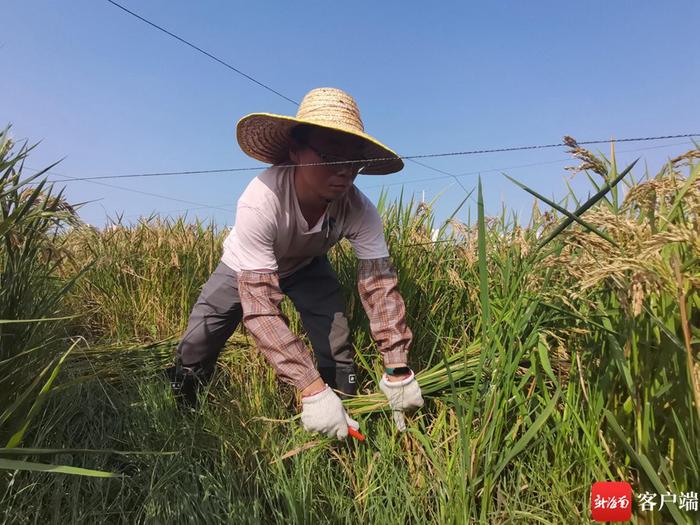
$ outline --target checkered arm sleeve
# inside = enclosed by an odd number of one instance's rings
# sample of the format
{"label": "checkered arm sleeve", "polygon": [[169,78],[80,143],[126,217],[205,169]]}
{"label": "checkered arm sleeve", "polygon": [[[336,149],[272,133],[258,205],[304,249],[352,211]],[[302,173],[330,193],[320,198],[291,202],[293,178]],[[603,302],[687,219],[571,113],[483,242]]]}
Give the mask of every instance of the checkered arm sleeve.
{"label": "checkered arm sleeve", "polygon": [[398,283],[397,276],[389,257],[374,259],[360,259],[358,273],[358,289],[361,300],[369,319],[371,332],[383,356],[385,366],[407,362],[407,354],[413,338],[411,330],[407,327],[405,304],[398,290]]}
{"label": "checkered arm sleeve", "polygon": [[261,273],[245,270],[238,273],[238,283],[243,313],[243,323],[252,335],[258,347],[272,365],[281,380],[301,390],[320,377],[309,352],[301,340],[290,331],[288,321],[279,306],[284,296],[279,285],[279,277],[277,272]]}

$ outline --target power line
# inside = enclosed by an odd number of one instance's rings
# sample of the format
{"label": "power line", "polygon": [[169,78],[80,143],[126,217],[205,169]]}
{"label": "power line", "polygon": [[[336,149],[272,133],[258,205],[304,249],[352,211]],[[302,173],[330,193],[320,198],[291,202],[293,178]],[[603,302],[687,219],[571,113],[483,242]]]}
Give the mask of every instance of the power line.
{"label": "power line", "polygon": [[[252,171],[265,170],[268,166],[259,166],[257,167],[233,168],[210,170],[198,170],[163,172],[122,174],[72,178],[71,181],[81,181],[111,179],[148,177],[222,173]],[[570,146],[565,143],[552,143],[548,144],[526,146],[494,148],[490,149],[473,150],[417,155],[399,156],[399,158],[407,160],[444,157],[462,156],[530,150],[547,149]],[[614,142],[618,143],[627,142],[640,142],[658,140],[664,140],[676,138],[684,138],[699,137],[700,133],[670,135],[603,140],[579,141],[577,145],[587,145],[604,144]],[[289,167],[299,167],[367,163],[394,160],[394,156],[385,158],[359,159],[342,161],[285,165]]]}
{"label": "power line", "polygon": [[[427,158],[472,155],[477,154],[506,152],[564,147],[571,147],[565,143],[553,143],[548,144],[528,146],[506,147],[492,149],[474,150],[459,152],[455,152],[431,154],[407,157],[402,158]],[[618,143],[625,142],[637,142],[655,140],[660,140],[678,138],[688,138],[700,136],[697,132],[688,134],[682,134],[648,137],[583,141],[576,141],[576,145],[591,145],[609,143],[614,142]],[[376,159],[379,160],[391,160],[389,159]]]}
{"label": "power line", "polygon": [[[231,172],[254,171],[266,169],[266,166],[261,166],[257,167],[237,168],[222,169],[181,171],[165,172],[138,173],[128,174],[110,175],[86,177],[77,177],[71,179],[74,181],[86,181],[108,179],[151,177],[181,175],[206,174],[227,173]],[[57,181],[48,181],[52,183]],[[46,172],[50,174],[54,172]]]}
{"label": "power line", "polygon": [[559,160],[539,162],[498,168],[492,168],[462,173],[454,175],[450,174],[443,176],[430,177],[392,183],[371,185],[364,188],[365,190],[411,184],[415,184],[440,180],[463,177],[471,175],[478,175],[484,173],[500,172],[506,170],[520,169],[524,168],[555,164],[572,160],[570,159],[559,159]]}
{"label": "power line", "polygon": [[[171,214],[176,213],[187,212],[196,210],[209,209],[213,206],[198,206],[196,207],[191,207],[175,209],[159,211],[155,211],[149,212],[149,216],[168,216]],[[145,213],[135,213],[127,214],[122,216],[123,218],[144,217]],[[229,212],[233,212],[235,210],[228,210]]]}
{"label": "power line", "polygon": [[[190,47],[251,81],[294,105],[299,103],[251,76],[245,73],[218,57],[206,51],[194,44],[130,10],[113,0],[107,0],[108,2],[145,23],[161,31],[169,36]],[[402,156],[401,158],[408,160],[429,169],[453,178],[467,194],[468,192],[457,176],[451,173],[417,161],[418,158],[433,158],[446,156],[469,155],[483,153],[490,153],[559,147],[566,144],[549,144],[521,147],[501,148],[486,150],[477,150],[465,152],[456,152],[415,156]],[[245,171],[262,168],[248,168],[244,169],[218,170],[199,170],[195,173],[217,173],[222,172]],[[616,142],[644,140],[653,140],[665,138],[680,138],[681,134],[672,136],[638,139],[621,139]],[[135,174],[135,176],[160,176],[180,174],[188,174],[183,172],[172,172],[159,174]],[[588,145],[605,143],[609,141],[585,141],[578,144],[583,145]],[[84,180],[96,180],[98,177],[82,178]],[[388,159],[364,159],[367,160],[392,160]],[[122,178],[120,177],[99,177],[100,178]],[[682,137],[698,136],[689,134]]]}
{"label": "power line", "polygon": [[[86,181],[95,184],[121,190],[144,195],[186,204],[194,205],[200,208],[207,208],[216,209],[230,213],[232,210],[221,207],[226,205],[217,206],[207,205],[192,201],[175,198],[151,192],[148,192],[111,184],[93,181]],[[53,181],[46,181],[50,183],[63,182],[67,182],[76,180],[76,178],[63,174],[51,171],[50,172],[51,174],[66,178],[68,180],[62,181],[51,180]],[[42,171],[34,168],[30,168],[25,166],[24,169],[28,169],[35,172]]]}
{"label": "power line", "polygon": [[[221,59],[192,43],[154,23],[112,0],[106,0],[110,3],[147,24],[161,31],[210,58],[275,94],[284,99],[298,106],[298,102],[295,101],[238,69]],[[446,172],[417,161],[410,159],[413,162],[429,169],[445,174],[452,175]],[[456,177],[455,181],[467,192],[466,188],[462,184]]]}
{"label": "power line", "polygon": [[458,180],[457,176],[449,172],[430,166],[426,164],[412,159],[408,159],[412,162],[416,164],[424,167],[436,172],[441,173],[445,175],[454,179],[465,192],[465,193],[469,194],[469,192],[459,179]]}
{"label": "power line", "polygon": [[[565,158],[551,161],[547,161],[507,167],[497,168],[467,172],[455,175],[450,173],[442,177],[435,177],[425,178],[408,181],[385,184],[375,185],[363,188],[363,191],[379,188],[385,188],[393,186],[419,183],[450,178],[454,178],[458,182],[465,192],[471,195],[461,183],[458,178],[470,175],[480,175],[484,173],[501,172],[509,170],[546,165],[556,164],[564,162],[570,162],[572,158]],[[678,143],[652,146],[627,150],[621,150],[616,153],[627,153],[689,144],[686,142]],[[473,203],[477,203],[473,196],[469,198]],[[418,244],[435,244],[433,242]]]}
{"label": "power line", "polygon": [[[454,175],[450,173],[442,177],[431,177],[393,183],[374,185],[362,188],[363,191],[380,188],[386,188],[394,186],[404,186],[410,184],[415,184],[444,179],[453,178],[459,182],[458,177],[462,177],[470,175],[479,175],[485,173],[502,172],[506,170],[510,170],[541,166],[545,165],[558,164],[564,162],[571,162],[570,158],[526,164],[521,165],[473,171]],[[686,141],[681,143],[667,144],[627,150],[621,150],[616,153],[625,153],[676,146],[688,144]],[[469,193],[464,187],[460,182],[460,186],[468,193]],[[469,200],[476,202],[473,196]]]}
{"label": "power line", "polygon": [[[562,163],[563,162],[570,162],[572,158],[565,158],[556,160],[539,162],[499,168],[492,168],[461,173],[454,175],[450,173],[442,177],[434,177],[424,178],[400,182],[385,184],[379,184],[366,187],[363,189],[370,189],[425,182],[450,178],[461,177],[472,175],[478,175],[484,173],[500,172],[500,171],[517,169]],[[616,153],[627,153],[683,145],[688,144],[686,141],[681,143],[667,144],[627,150],[621,150]]]}
{"label": "power line", "polygon": [[[411,184],[415,184],[450,178],[454,178],[458,182],[465,192],[469,193],[457,178],[459,177],[517,169],[547,165],[556,164],[563,162],[571,161],[570,157],[569,158],[547,161],[520,165],[497,168],[493,168],[461,173],[456,175],[418,162],[415,163],[421,165],[440,173],[445,173],[446,175],[442,177],[432,177],[386,184],[372,185],[362,189],[365,190]],[[228,204],[214,205],[206,205],[157,194],[105,183],[95,182],[91,183],[122,190],[189,204],[193,204],[196,206],[157,213],[171,213],[204,209],[216,209],[229,212],[233,211],[222,207]],[[688,144],[686,141],[681,143],[668,144],[618,151],[622,153],[641,151],[677,146]],[[49,172],[53,174],[68,178],[70,180],[77,180],[64,174],[53,172]],[[128,217],[142,216],[143,214],[136,213],[123,216]],[[34,171],[42,171],[38,169],[24,166],[25,168]],[[227,170],[210,170],[210,172],[219,172]],[[57,182],[68,182],[66,181],[54,181]]]}
{"label": "power line", "polygon": [[[272,93],[297,106],[299,102],[290,98],[218,57],[170,31],[134,12],[113,0],[106,1],[125,12],[206,56]],[[521,151],[531,149],[538,149],[559,147],[567,144],[545,144],[533,146],[523,146],[504,148],[445,153],[440,153],[424,155],[403,156],[399,158],[415,161],[415,159],[462,155],[472,155],[480,153],[497,153],[511,151]],[[698,136],[698,133],[681,135],[670,135],[663,137],[653,137],[629,139],[618,139],[617,142],[627,142],[643,140],[655,140],[669,138],[685,138]],[[243,169],[221,170],[209,170],[197,171],[193,173],[213,173],[231,171],[246,171],[262,168],[245,168]],[[601,144],[609,142],[605,140],[577,142],[580,145],[586,145]],[[454,176],[450,173],[442,171],[422,163],[417,163],[424,167],[447,175]],[[185,172],[152,174],[152,176],[184,174]],[[379,161],[394,160],[390,157],[382,159],[363,159],[366,161],[370,160]]]}
{"label": "power line", "polygon": [[291,99],[258,80],[238,69],[225,61],[206,51],[194,44],[152,22],[112,0],[106,0],[120,9],[153,27],[163,32],[182,43],[192,48],[210,58],[267,90],[292,103],[298,106],[298,102]]}

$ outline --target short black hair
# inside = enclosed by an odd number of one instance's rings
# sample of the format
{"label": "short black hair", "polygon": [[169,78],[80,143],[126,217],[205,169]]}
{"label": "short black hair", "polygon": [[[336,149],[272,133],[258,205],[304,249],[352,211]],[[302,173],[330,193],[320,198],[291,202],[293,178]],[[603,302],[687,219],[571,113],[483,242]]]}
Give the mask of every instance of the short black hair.
{"label": "short black hair", "polygon": [[290,133],[290,137],[296,142],[301,145],[306,145],[313,126],[306,124],[299,124],[291,129]]}

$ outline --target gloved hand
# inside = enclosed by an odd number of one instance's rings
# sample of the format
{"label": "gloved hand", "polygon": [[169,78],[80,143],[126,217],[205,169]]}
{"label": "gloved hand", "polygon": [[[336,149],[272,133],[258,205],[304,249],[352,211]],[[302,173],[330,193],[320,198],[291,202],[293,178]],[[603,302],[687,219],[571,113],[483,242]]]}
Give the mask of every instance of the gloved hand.
{"label": "gloved hand", "polygon": [[326,385],[325,389],[318,393],[307,397],[302,397],[302,409],[301,420],[304,427],[307,431],[323,433],[329,437],[340,439],[345,439],[348,435],[348,425],[357,430],[359,429],[359,423],[348,416],[344,408],[340,399],[331,388]]}
{"label": "gloved hand", "polygon": [[423,406],[424,402],[422,396],[420,387],[412,370],[410,376],[402,380],[393,382],[389,380],[386,374],[383,375],[379,386],[382,392],[386,395],[393,412],[393,418],[398,430],[402,433],[406,428],[404,414],[406,412],[411,412]]}

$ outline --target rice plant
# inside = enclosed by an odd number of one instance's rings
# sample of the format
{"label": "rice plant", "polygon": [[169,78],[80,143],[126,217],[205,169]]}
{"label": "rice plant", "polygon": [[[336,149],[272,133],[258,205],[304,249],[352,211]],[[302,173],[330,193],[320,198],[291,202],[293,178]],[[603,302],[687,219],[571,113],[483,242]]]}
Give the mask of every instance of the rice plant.
{"label": "rice plant", "polygon": [[60,235],[63,229],[79,223],[74,208],[41,177],[51,166],[30,177],[22,177],[23,162],[33,148],[25,144],[17,148],[9,137],[9,127],[0,132],[0,406],[0,437],[4,444],[0,449],[0,479],[6,482],[6,471],[50,472],[110,477],[110,473],[26,460],[30,456],[54,454],[51,450],[20,447],[28,430],[39,416],[62,365],[78,342],[73,342],[67,350],[61,349],[60,324],[67,317],[61,317],[60,308],[63,297],[83,272],[79,269],[74,276],[64,280],[59,279],[57,269],[68,255]]}
{"label": "rice plant", "polygon": [[[700,458],[698,405],[699,227],[700,197],[698,149],[670,161],[656,176],[636,175],[637,164],[618,170],[614,156],[595,155],[567,139],[581,176],[589,176],[594,196],[582,203],[572,193],[560,201],[545,199],[538,190],[513,181],[538,199],[527,225],[510,215],[485,216],[480,183],[475,190],[477,209],[475,224],[450,219],[437,225],[431,205],[402,197],[391,204],[383,195],[380,209],[414,340],[410,358],[428,403],[410,419],[407,433],[396,434],[385,400],[376,387],[382,368],[356,289],[356,262],[348,244],[342,241],[329,255],[346,294],[349,320],[359,368],[360,395],[345,402],[368,439],[340,443],[304,433],[296,419],[300,404],[293,391],[281,386],[243,332],[234,335],[222,355],[215,380],[202,397],[202,409],[195,414],[180,413],[159,370],[169,362],[199,288],[218,262],[223,234],[213,225],[147,218],[132,227],[116,223],[102,230],[74,227],[60,238],[71,255],[60,263],[61,282],[76,282],[63,296],[63,316],[77,316],[65,325],[69,335],[83,337],[90,347],[70,354],[63,365],[62,380],[24,439],[34,447],[66,451],[57,458],[75,467],[121,473],[120,480],[82,478],[38,473],[17,473],[1,497],[7,521],[25,522],[39,518],[94,522],[381,523],[576,523],[589,521],[591,484],[601,480],[628,480],[636,492],[697,491]],[[647,523],[689,523],[698,516],[669,503],[660,513],[634,509],[635,521]],[[293,330],[302,331],[301,322],[289,303],[283,304]],[[79,454],[80,449],[104,449],[103,454]]]}

